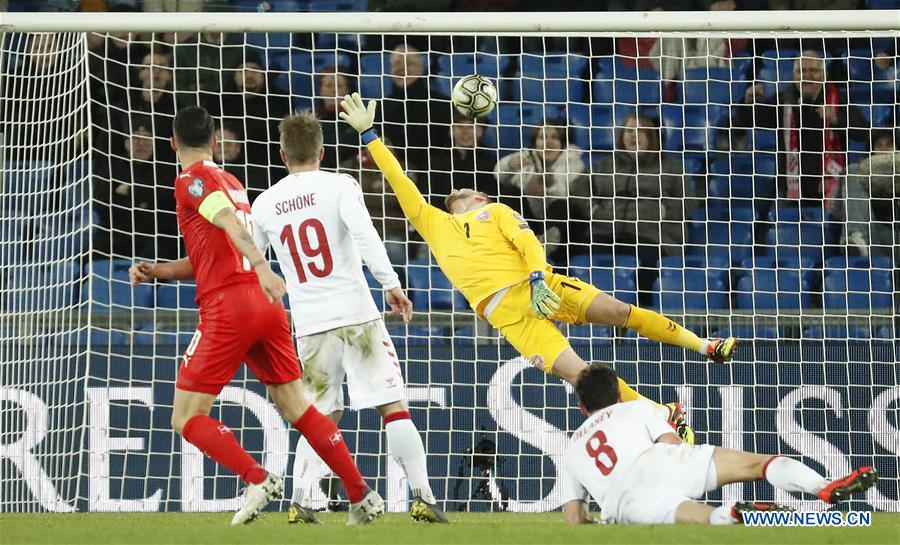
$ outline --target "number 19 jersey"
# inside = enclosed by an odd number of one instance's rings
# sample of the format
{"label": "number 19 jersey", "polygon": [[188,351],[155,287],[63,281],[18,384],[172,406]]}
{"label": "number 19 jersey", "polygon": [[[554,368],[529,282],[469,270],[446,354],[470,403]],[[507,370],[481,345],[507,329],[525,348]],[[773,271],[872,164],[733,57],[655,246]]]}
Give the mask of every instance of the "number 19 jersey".
{"label": "number 19 jersey", "polygon": [[252,207],[255,242],[263,250],[272,245],[286,280],[296,335],[300,337],[375,320],[381,317],[373,299],[362,270],[363,262],[386,290],[401,286],[389,260],[386,251],[364,204],[362,192],[357,181],[350,176],[323,171],[307,171],[288,175],[256,198]]}
{"label": "number 19 jersey", "polygon": [[234,206],[236,215],[249,227],[251,209],[246,192],[240,181],[211,161],[197,161],[182,171],[175,180],[176,214],[190,262],[194,270],[197,288],[196,302],[201,305],[205,296],[218,289],[234,284],[245,282],[257,282],[257,277],[242,254],[235,248],[225,231],[212,224],[212,218],[204,218],[204,204],[211,196],[215,199],[223,194]]}

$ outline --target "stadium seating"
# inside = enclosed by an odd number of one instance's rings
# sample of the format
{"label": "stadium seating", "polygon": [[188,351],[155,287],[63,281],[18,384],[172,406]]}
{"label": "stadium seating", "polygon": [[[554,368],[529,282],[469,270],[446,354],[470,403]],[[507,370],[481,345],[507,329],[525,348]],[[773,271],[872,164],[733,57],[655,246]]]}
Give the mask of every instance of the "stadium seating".
{"label": "stadium seating", "polygon": [[412,294],[411,298],[415,308],[421,309],[446,310],[452,310],[454,306],[454,298],[452,285],[443,273],[436,265],[432,265],[425,261],[416,260],[410,262],[408,268],[408,279],[410,290]]}
{"label": "stadium seating", "polygon": [[826,310],[852,310],[868,312],[874,309],[890,310],[892,306],[893,280],[893,270],[889,257],[880,256],[869,259],[862,257],[851,258],[837,257],[828,259],[825,266],[824,293],[823,303]]}
{"label": "stadium seating", "polygon": [[637,304],[636,268],[614,268],[593,266],[589,267],[569,267],[570,275],[592,284],[603,291],[626,303]]}
{"label": "stadium seating", "polygon": [[381,286],[381,285],[374,277],[368,269],[369,268],[364,268],[364,274],[373,299],[375,302],[376,306],[380,312],[384,312],[386,307],[384,296],[384,291]]}
{"label": "stadium seating", "polygon": [[[88,280],[82,284],[82,301],[90,301],[95,305],[101,307],[146,308],[153,308],[154,290],[151,284],[143,284],[131,287],[128,270],[132,263],[130,260],[116,259],[95,259],[89,265],[85,267],[84,274]],[[108,310],[118,310],[112,308]]]}
{"label": "stadium seating", "polygon": [[375,99],[379,99],[391,93],[393,84],[389,75],[390,71],[389,57],[389,53],[375,53],[360,56],[359,92],[365,97]]}
{"label": "stadium seating", "polygon": [[195,301],[196,295],[196,285],[191,282],[178,282],[174,283],[161,283],[157,289],[157,306],[161,308],[180,309],[193,309],[197,308]]}
{"label": "stadium seating", "polygon": [[548,102],[553,103],[584,102],[588,61],[586,57],[574,55],[534,55],[525,53],[520,57],[521,94],[517,93],[514,87],[512,99],[530,102]]}
{"label": "stadium seating", "polygon": [[671,268],[663,267],[660,271],[660,277],[654,282],[653,295],[653,307],[660,309],[664,313],[682,313],[696,310],[727,309],[729,298],[727,276],[727,272],[721,269]]}
{"label": "stadium seating", "polygon": [[789,270],[755,269],[738,281],[736,297],[737,307],[741,309],[754,310],[795,310],[811,308],[811,297],[809,285],[809,276],[805,271]]}

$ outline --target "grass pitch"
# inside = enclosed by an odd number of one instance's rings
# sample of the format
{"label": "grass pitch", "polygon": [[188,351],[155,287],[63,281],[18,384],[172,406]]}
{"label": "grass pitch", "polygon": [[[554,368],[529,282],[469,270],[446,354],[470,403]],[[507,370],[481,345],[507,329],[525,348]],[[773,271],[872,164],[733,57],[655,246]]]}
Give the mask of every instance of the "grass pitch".
{"label": "grass pitch", "polygon": [[811,528],[747,528],[739,526],[719,527],[685,525],[667,526],[565,526],[560,512],[535,514],[485,513],[449,513],[452,525],[426,525],[412,522],[405,514],[388,514],[384,519],[366,527],[346,527],[346,514],[324,514],[324,525],[288,525],[283,513],[265,513],[254,524],[233,528],[229,526],[232,513],[198,514],[167,513],[133,514],[0,514],[0,541],[3,545],[24,544],[198,544],[220,545],[235,544],[348,544],[371,545],[483,544],[500,545],[555,544],[567,545],[666,544],[814,544],[900,544],[900,514],[875,513],[871,527]]}

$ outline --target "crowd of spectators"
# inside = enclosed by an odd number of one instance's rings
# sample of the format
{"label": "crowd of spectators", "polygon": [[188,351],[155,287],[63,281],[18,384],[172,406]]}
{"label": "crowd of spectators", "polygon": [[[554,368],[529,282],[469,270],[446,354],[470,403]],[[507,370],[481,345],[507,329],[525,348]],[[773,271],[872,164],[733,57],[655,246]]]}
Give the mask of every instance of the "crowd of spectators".
{"label": "crowd of spectators", "polygon": [[[100,221],[93,247],[102,255],[172,259],[181,255],[169,187],[178,167],[169,143],[172,115],[181,105],[201,103],[219,119],[217,161],[245,182],[253,197],[284,175],[278,151],[277,121],[295,108],[312,108],[322,121],[326,149],[322,167],[348,172],[361,180],[369,207],[396,263],[427,256],[392,200],[383,196],[384,184],[352,130],[337,117],[339,99],[373,78],[360,63],[361,56],[385,51],[379,112],[382,131],[430,202],[440,207],[452,188],[472,187],[522,211],[542,238],[552,259],[562,264],[578,254],[593,251],[634,255],[641,265],[638,282],[643,298],[649,297],[661,257],[684,255],[692,221],[704,218],[713,152],[755,151],[760,128],[774,131],[775,193],[751,204],[756,218],[765,221],[770,208],[789,206],[822,208],[836,238],[834,253],[890,255],[897,241],[898,204],[895,179],[899,161],[893,128],[896,112],[876,122],[869,110],[872,104],[850,99],[847,54],[867,46],[874,70],[895,70],[896,40],[785,40],[737,38],[501,39],[462,37],[366,36],[348,43],[338,36],[340,54],[327,64],[311,61],[309,92],[303,94],[294,73],[300,44],[318,45],[324,37],[305,35],[290,36],[278,60],[248,34],[181,33],[89,35],[96,208]],[[519,150],[499,146],[495,117],[487,123],[462,116],[451,107],[446,88],[434,82],[438,68],[430,52],[466,50],[495,56],[520,53],[582,55],[591,60],[584,74],[574,75],[588,88],[601,69],[595,59],[608,56],[618,66],[653,75],[661,84],[657,104],[633,104],[625,115],[614,114],[615,137],[609,150],[575,137],[565,108],[551,110],[522,129]],[[661,105],[682,103],[686,70],[721,69],[736,71],[741,62],[748,85],[719,121],[718,138],[704,150],[701,168],[689,167],[688,152],[664,144],[667,131]],[[55,3],[89,9],[161,10],[246,9],[251,2],[230,2],[108,0]],[[764,9],[774,1],[656,2],[649,0],[634,9]],[[767,52],[799,51],[789,74],[778,70],[778,85],[758,76]],[[538,4],[511,0],[492,2],[445,2],[461,9],[536,9]],[[404,9],[403,2],[369,2],[369,9]],[[261,2],[259,10],[271,10],[305,2]],[[860,6],[848,0],[813,6],[852,9]],[[501,68],[500,77],[518,75],[515,62]],[[763,245],[767,228],[756,229],[752,243]],[[810,9],[804,2],[786,2],[783,8]],[[501,101],[519,100],[501,87]],[[585,93],[584,102],[596,104],[598,97]],[[608,9],[623,8],[611,0]]]}

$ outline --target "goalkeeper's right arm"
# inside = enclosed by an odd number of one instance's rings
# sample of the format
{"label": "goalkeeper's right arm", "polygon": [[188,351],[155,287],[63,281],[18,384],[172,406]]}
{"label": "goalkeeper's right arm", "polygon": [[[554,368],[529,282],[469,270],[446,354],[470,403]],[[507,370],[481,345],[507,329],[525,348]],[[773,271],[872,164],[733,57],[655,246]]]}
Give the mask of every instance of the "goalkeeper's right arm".
{"label": "goalkeeper's right arm", "polygon": [[406,176],[398,160],[387,148],[375,132],[373,127],[375,114],[375,100],[370,101],[367,108],[357,92],[347,96],[341,101],[342,111],[338,115],[360,133],[362,141],[366,145],[376,163],[396,195],[404,213],[424,238],[424,234],[417,224],[426,209],[430,206],[412,180]]}

